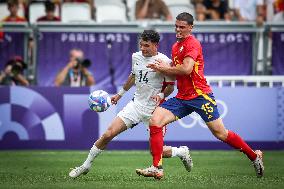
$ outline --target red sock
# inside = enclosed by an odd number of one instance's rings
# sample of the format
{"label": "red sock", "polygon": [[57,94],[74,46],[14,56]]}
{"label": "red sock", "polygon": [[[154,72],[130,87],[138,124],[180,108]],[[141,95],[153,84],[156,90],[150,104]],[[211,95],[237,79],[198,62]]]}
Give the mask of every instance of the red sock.
{"label": "red sock", "polygon": [[248,145],[240,136],[235,133],[231,131],[228,131],[228,135],[226,140],[224,141],[228,144],[236,149],[240,150],[242,152],[247,155],[248,158],[252,161],[254,161],[255,160],[257,156],[256,154]]}
{"label": "red sock", "polygon": [[157,167],[162,165],[162,161],[163,145],[163,128],[161,127],[154,126],[150,126],[150,146],[152,154],[153,160],[153,166]]}

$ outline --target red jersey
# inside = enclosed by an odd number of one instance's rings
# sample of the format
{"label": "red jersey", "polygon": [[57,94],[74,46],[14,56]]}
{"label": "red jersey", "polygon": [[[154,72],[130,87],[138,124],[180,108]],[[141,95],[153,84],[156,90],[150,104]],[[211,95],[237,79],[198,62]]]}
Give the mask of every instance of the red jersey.
{"label": "red jersey", "polygon": [[26,22],[26,19],[22,17],[18,16],[16,17],[12,17],[8,16],[1,21],[6,22]]}
{"label": "red jersey", "polygon": [[200,43],[192,34],[182,41],[175,43],[172,48],[172,54],[173,66],[178,66],[183,63],[183,60],[187,57],[191,57],[195,62],[192,72],[188,75],[178,75],[176,76],[178,92],[176,98],[185,100],[189,100],[197,97],[201,95],[211,93],[212,91],[206,80],[204,76],[204,61],[202,52],[202,48]]}
{"label": "red jersey", "polygon": [[50,21],[53,22],[58,22],[62,20],[58,17],[56,16],[55,16],[51,19],[47,18],[47,16],[43,16],[39,18],[38,17],[37,22],[44,22],[42,21],[46,22],[44,21],[48,22]]}

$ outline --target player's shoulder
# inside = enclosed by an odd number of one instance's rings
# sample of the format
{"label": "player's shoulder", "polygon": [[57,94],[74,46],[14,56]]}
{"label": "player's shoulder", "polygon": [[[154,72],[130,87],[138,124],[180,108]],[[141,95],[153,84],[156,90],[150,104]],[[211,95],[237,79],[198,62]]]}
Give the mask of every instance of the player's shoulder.
{"label": "player's shoulder", "polygon": [[133,62],[137,63],[143,61],[143,59],[144,59],[141,51],[137,52],[136,52],[132,54],[132,62],[135,63]]}
{"label": "player's shoulder", "polygon": [[190,41],[190,45],[191,44],[197,45],[196,44],[200,45],[200,41],[193,35],[190,35],[188,38],[188,40]]}
{"label": "player's shoulder", "polygon": [[139,58],[143,57],[142,53],[143,52],[140,51],[136,52],[132,54],[132,58]]}
{"label": "player's shoulder", "polygon": [[168,59],[170,58],[166,55],[160,52],[158,52],[158,56],[157,54],[158,58],[164,59]]}
{"label": "player's shoulder", "polygon": [[171,61],[171,59],[166,55],[162,53],[158,52],[158,53],[157,57],[163,60],[167,61]]}

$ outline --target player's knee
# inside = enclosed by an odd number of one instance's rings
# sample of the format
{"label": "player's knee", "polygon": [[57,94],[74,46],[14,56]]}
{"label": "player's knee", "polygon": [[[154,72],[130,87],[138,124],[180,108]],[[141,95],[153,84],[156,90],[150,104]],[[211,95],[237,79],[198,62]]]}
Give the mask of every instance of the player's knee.
{"label": "player's knee", "polygon": [[225,141],[227,137],[227,136],[226,132],[216,131],[213,132],[213,133],[216,138],[222,141]]}
{"label": "player's knee", "polygon": [[150,125],[160,127],[164,126],[162,124],[162,121],[157,117],[153,116],[150,120]]}
{"label": "player's knee", "polygon": [[103,134],[102,138],[107,141],[110,141],[113,137],[114,139],[115,133],[112,129],[109,129]]}

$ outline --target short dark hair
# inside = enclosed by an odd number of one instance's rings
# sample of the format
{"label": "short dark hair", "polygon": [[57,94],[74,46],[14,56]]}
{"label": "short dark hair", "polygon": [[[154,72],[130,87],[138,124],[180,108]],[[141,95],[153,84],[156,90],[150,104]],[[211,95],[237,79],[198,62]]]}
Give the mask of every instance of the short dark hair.
{"label": "short dark hair", "polygon": [[45,11],[50,11],[54,12],[55,10],[55,4],[54,3],[50,1],[46,1],[45,4]]}
{"label": "short dark hair", "polygon": [[160,37],[159,33],[154,30],[144,30],[142,34],[140,35],[140,39],[142,39],[144,41],[150,41],[154,43],[159,43],[160,39]]}
{"label": "short dark hair", "polygon": [[194,19],[192,15],[186,12],[181,12],[183,13],[178,14],[176,18],[176,20],[182,21],[186,21],[189,25],[193,25]]}

